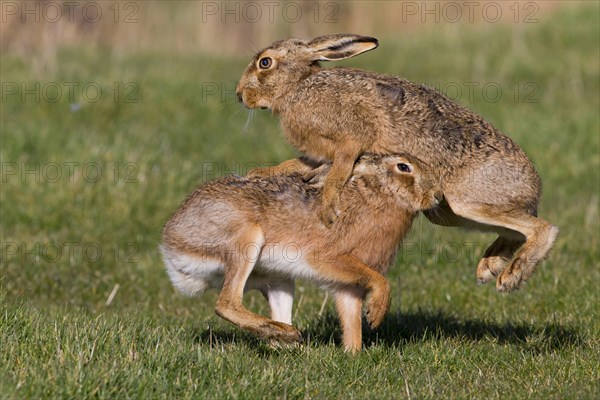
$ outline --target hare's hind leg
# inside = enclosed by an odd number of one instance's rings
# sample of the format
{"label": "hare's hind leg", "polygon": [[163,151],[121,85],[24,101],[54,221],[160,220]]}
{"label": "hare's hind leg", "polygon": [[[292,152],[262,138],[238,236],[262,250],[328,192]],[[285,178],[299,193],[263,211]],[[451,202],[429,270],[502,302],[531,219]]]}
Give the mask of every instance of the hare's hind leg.
{"label": "hare's hind leg", "polygon": [[[524,236],[514,233],[512,235],[507,231],[501,230],[501,234],[487,249],[478,264],[476,275],[479,284],[484,284],[496,278],[506,267],[516,252],[524,243]],[[439,207],[422,212],[432,223],[442,226],[452,226],[477,229],[485,228],[479,223],[456,214],[445,201]]]}
{"label": "hare's hind leg", "polygon": [[342,327],[343,333],[343,343],[345,350],[355,353],[361,350],[362,346],[362,303],[364,296],[364,290],[357,288],[339,290],[334,293],[336,309],[338,313]]}
{"label": "hare's hind leg", "polygon": [[[478,284],[483,284],[495,279],[506,267],[516,251],[523,243],[521,239],[501,235],[488,247],[478,264],[476,275]],[[423,214],[427,217],[429,221],[437,225],[444,226],[451,226],[478,229],[484,228],[478,223],[455,214],[445,201],[437,207],[433,209],[423,211]]]}
{"label": "hare's hind leg", "polygon": [[509,292],[520,288],[523,282],[530,278],[535,271],[537,264],[546,258],[553,246],[559,231],[557,227],[542,219],[530,216],[531,219],[536,221],[535,230],[527,239],[509,266],[498,276],[496,286],[498,291],[505,292]]}
{"label": "hare's hind leg", "polygon": [[256,227],[250,230],[237,242],[238,248],[234,252],[229,254],[225,263],[225,272],[223,287],[218,299],[215,311],[221,317],[246,330],[253,332],[258,335],[265,338],[287,341],[301,341],[301,335],[299,331],[290,325],[272,320],[251,312],[244,307],[242,302],[243,298],[244,288],[258,258],[264,242],[264,237],[260,228]]}
{"label": "hare's hind leg", "polygon": [[496,207],[491,205],[469,204],[457,202],[451,205],[456,214],[484,225],[509,229],[523,235],[525,239],[523,246],[516,253],[512,261],[497,278],[497,290],[503,292],[509,292],[520,288],[523,283],[533,274],[538,263],[545,258],[551,249],[558,233],[558,228],[541,218],[536,217],[524,211],[514,210],[502,210],[502,207]]}

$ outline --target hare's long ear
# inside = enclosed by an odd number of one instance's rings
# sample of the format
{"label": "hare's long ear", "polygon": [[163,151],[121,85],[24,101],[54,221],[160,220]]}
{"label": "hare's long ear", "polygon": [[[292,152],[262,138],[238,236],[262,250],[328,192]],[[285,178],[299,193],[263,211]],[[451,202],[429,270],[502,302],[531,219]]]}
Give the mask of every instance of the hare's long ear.
{"label": "hare's long ear", "polygon": [[346,59],[360,54],[378,47],[378,41],[376,38],[352,34],[334,34],[316,37],[307,44],[309,52],[311,58],[316,61],[329,61]]}

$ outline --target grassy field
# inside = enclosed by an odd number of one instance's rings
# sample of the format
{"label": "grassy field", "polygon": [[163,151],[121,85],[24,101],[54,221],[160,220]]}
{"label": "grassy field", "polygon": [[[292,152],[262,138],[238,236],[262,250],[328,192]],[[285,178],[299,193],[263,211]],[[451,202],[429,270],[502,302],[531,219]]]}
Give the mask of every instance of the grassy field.
{"label": "grassy field", "polygon": [[[600,145],[599,8],[590,6],[541,17],[540,22],[515,29],[510,26],[458,27],[450,35],[416,34],[380,37],[381,48],[345,64],[402,76],[437,87],[479,113],[517,141],[537,165],[545,185],[540,214],[562,230],[554,250],[521,292],[500,296],[492,285],[476,286],[476,262],[494,236],[433,226],[420,216],[390,273],[393,295],[391,311],[380,330],[365,330],[365,350],[354,358],[339,349],[340,332],[331,300],[312,286],[301,282],[295,291],[294,322],[303,332],[305,344],[295,348],[273,348],[219,319],[214,313],[215,292],[196,298],[184,298],[171,288],[157,250],[162,225],[183,199],[199,182],[262,163],[274,163],[296,155],[281,135],[276,120],[266,111],[256,111],[245,129],[248,113],[235,101],[233,90],[250,56],[228,59],[163,52],[114,53],[105,48],[61,48],[53,69],[12,53],[2,53],[1,190],[0,397],[5,398],[403,398],[598,398],[600,377],[599,247]],[[247,307],[267,314],[267,304],[258,293],[248,293]],[[26,92],[38,83],[40,99]],[[78,83],[69,99],[67,82]]]}

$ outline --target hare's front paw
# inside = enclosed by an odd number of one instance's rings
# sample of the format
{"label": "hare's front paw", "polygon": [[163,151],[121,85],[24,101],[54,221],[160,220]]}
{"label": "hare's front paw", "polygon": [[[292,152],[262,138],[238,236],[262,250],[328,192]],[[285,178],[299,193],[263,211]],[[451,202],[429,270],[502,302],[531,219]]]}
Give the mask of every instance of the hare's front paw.
{"label": "hare's front paw", "polygon": [[319,217],[324,225],[329,228],[333,225],[338,216],[338,211],[336,211],[335,207],[327,207],[323,206],[319,212]]}
{"label": "hare's front paw", "polygon": [[385,316],[389,309],[390,303],[390,289],[389,285],[386,281],[384,286],[379,290],[372,291],[367,302],[366,318],[372,329],[376,328],[382,323]]}
{"label": "hare's front paw", "polygon": [[328,197],[324,192],[323,197],[323,203],[319,212],[319,216],[324,225],[328,227],[331,227],[340,214],[339,199],[339,195],[336,193]]}

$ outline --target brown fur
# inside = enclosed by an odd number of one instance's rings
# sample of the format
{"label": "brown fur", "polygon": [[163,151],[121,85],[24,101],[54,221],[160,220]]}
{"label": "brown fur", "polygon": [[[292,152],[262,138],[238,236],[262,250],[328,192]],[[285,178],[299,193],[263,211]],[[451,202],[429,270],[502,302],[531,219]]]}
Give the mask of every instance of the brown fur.
{"label": "brown fur", "polygon": [[[446,205],[425,215],[435,224],[466,227],[498,232],[508,245],[491,245],[478,267],[477,274],[481,283],[498,274],[497,287],[501,292],[518,289],[533,272],[537,263],[548,255],[559,229],[536,215],[541,191],[541,182],[535,168],[517,144],[479,116],[432,89],[405,79],[351,68],[322,69],[318,62],[351,57],[377,47],[377,39],[356,35],[323,35],[310,41],[293,39],[276,42],[256,55],[243,74],[237,89],[239,99],[249,108],[269,108],[278,116],[285,135],[291,144],[311,159],[318,161],[333,160],[333,165],[325,181],[323,205],[319,212],[323,221],[329,226],[340,214],[339,193],[350,175],[354,161],[364,152],[384,154],[406,152],[428,162],[432,167],[432,173],[443,189]],[[260,63],[265,57],[273,60],[269,68],[261,68]],[[276,167],[269,172],[279,172]],[[254,173],[267,173],[263,170]]]}
{"label": "brown fur", "polygon": [[[204,184],[191,195],[164,226],[162,248],[167,268],[175,286],[189,294],[196,294],[208,288],[222,286],[216,310],[217,314],[243,328],[268,338],[291,341],[300,340],[300,333],[291,326],[291,303],[282,306],[270,297],[274,288],[280,292],[293,291],[293,285],[280,285],[300,277],[308,278],[330,289],[340,297],[336,302],[343,328],[345,347],[354,350],[360,349],[360,307],[364,296],[368,292],[367,319],[374,328],[380,324],[389,306],[389,286],[384,276],[395,257],[397,249],[418,211],[436,206],[441,198],[439,189],[422,178],[428,174],[428,168],[416,159],[405,155],[393,156],[364,155],[355,167],[353,178],[344,187],[340,196],[341,216],[329,229],[322,225],[317,215],[322,197],[322,181],[328,166],[322,166],[314,184],[307,184],[299,174],[247,178],[231,176]],[[251,313],[242,306],[243,289],[256,288],[266,294],[272,309],[272,316],[279,315],[281,320],[276,321]],[[412,171],[400,171],[400,163],[411,166]],[[282,248],[287,248],[287,260],[281,258]],[[215,272],[214,265],[222,266],[221,270]]]}

